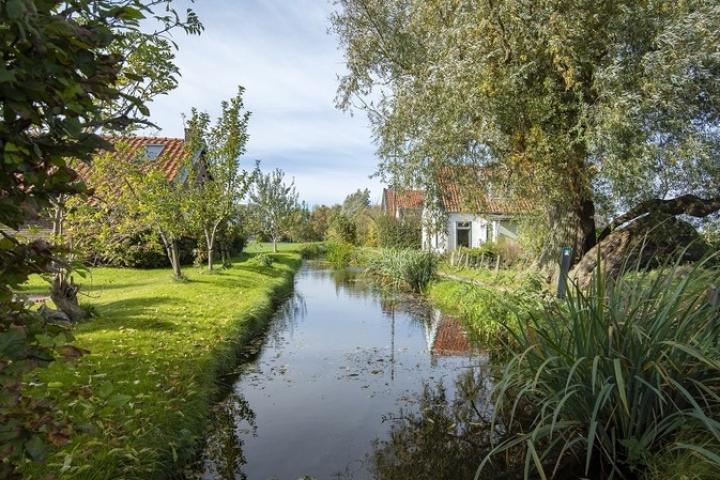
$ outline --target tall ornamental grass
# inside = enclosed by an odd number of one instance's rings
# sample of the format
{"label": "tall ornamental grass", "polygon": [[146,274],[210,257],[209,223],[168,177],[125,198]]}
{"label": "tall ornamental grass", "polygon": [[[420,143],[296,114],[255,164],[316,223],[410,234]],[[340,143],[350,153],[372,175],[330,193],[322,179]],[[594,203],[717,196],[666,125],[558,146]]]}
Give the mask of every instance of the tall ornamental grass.
{"label": "tall ornamental grass", "polygon": [[598,274],[588,291],[573,290],[566,300],[558,300],[540,312],[531,314],[526,327],[509,329],[516,342],[511,357],[497,386],[495,399],[496,417],[505,419],[501,430],[520,433],[505,436],[481,464],[478,473],[492,462],[492,457],[520,449],[524,452],[525,478],[551,478],[563,470],[574,467],[594,478],[629,478],[642,471],[652,455],[661,452],[689,454],[720,473],[720,358],[719,350],[720,320],[717,307],[712,306],[709,297],[712,284],[718,286],[720,272],[710,259],[690,267],[671,263],[651,273],[626,266],[621,277],[611,282]]}
{"label": "tall ornamental grass", "polygon": [[382,249],[367,259],[367,273],[377,279],[386,286],[398,289],[408,289],[414,292],[423,292],[437,270],[438,260],[436,255],[430,252],[408,249]]}

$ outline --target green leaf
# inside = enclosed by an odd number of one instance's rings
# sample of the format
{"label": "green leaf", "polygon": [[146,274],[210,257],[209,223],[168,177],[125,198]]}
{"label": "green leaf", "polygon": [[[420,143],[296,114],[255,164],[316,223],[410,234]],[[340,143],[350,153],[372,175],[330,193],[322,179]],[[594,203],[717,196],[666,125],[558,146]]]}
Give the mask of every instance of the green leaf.
{"label": "green leaf", "polygon": [[624,379],[622,374],[621,365],[620,359],[615,358],[613,361],[614,370],[619,396],[627,414],[629,414],[629,407],[627,398],[626,393],[626,387]]}
{"label": "green leaf", "polygon": [[37,462],[43,462],[47,459],[47,455],[48,449],[46,443],[38,435],[34,435],[29,441],[25,443],[25,448],[28,453],[33,460]]}

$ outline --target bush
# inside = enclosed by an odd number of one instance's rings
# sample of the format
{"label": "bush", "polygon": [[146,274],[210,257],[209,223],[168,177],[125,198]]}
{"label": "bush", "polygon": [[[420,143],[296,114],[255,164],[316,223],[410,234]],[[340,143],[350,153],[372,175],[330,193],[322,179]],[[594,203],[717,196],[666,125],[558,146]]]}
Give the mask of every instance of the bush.
{"label": "bush", "polygon": [[421,248],[421,224],[419,218],[411,217],[400,219],[382,214],[376,221],[378,246],[383,248],[400,249],[417,249]]}
{"label": "bush", "polygon": [[356,257],[356,249],[354,246],[347,243],[337,242],[332,242],[327,244],[325,259],[335,267],[338,268],[342,268],[352,264]]}
{"label": "bush", "polygon": [[263,253],[259,253],[249,260],[247,263],[253,266],[261,267],[263,268],[267,268],[272,266],[274,261],[271,255]]}
{"label": "bush", "polygon": [[[77,252],[89,265],[98,266],[107,266],[137,268],[160,268],[170,266],[167,256],[158,238],[151,231],[124,239],[119,242],[90,242],[82,249]],[[197,244],[193,238],[182,238],[179,242],[180,261],[182,265],[192,265]]]}
{"label": "bush", "polygon": [[676,264],[652,273],[626,267],[621,277],[610,284],[599,274],[588,291],[573,290],[566,301],[555,301],[542,311],[531,316],[529,324],[512,331],[518,346],[509,352],[511,357],[496,388],[495,411],[511,420],[502,427],[507,431],[526,432],[505,439],[494,450],[495,455],[520,446],[525,450],[526,478],[544,470],[542,476],[569,459],[579,460],[587,476],[591,468],[603,470],[604,478],[627,475],[642,469],[656,452],[684,451],[720,470],[720,452],[707,446],[706,438],[720,439],[720,367],[718,310],[708,302],[708,286],[717,281],[720,271],[703,262],[691,268],[681,268]]}
{"label": "bush", "polygon": [[357,227],[354,221],[347,216],[341,213],[337,213],[332,217],[328,231],[327,238],[330,242],[337,244],[342,244],[357,245]]}
{"label": "bush", "polygon": [[398,289],[408,289],[414,292],[422,292],[433,277],[437,269],[438,259],[433,253],[409,249],[401,250],[388,249],[379,251],[376,255],[371,255],[367,262],[367,273],[379,279],[384,283]]}
{"label": "bush", "polygon": [[298,251],[303,259],[311,259],[318,258],[324,256],[327,252],[327,246],[321,242],[315,243],[308,243],[301,246]]}

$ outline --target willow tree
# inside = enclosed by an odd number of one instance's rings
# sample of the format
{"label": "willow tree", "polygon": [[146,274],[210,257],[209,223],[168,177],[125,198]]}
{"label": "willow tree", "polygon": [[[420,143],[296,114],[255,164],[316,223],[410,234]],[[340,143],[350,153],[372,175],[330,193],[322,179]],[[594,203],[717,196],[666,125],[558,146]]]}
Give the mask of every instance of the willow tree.
{"label": "willow tree", "polygon": [[528,198],[557,225],[569,217],[579,255],[594,247],[598,236],[596,221],[625,212],[647,210],[660,201],[676,200],[674,212],[709,214],[714,208],[694,208],[718,200],[720,133],[720,5],[702,0],[607,2],[584,0],[504,0],[340,0],[332,23],[344,46],[348,72],[339,85],[338,106],[346,110],[357,106],[369,112],[379,146],[380,172],[398,182],[433,185],[433,178],[449,165],[472,164],[482,166],[494,188],[502,186],[509,197]]}

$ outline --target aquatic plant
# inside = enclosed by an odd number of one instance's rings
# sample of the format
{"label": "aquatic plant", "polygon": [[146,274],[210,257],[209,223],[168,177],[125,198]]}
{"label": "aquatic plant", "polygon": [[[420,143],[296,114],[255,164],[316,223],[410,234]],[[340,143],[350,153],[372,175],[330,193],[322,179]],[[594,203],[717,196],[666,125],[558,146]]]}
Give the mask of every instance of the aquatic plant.
{"label": "aquatic plant", "polygon": [[368,257],[366,266],[368,274],[377,278],[380,282],[398,289],[408,289],[414,292],[422,292],[434,276],[438,265],[438,259],[436,255],[430,252],[408,249],[399,250],[393,249],[383,249]]}
{"label": "aquatic plant", "polygon": [[350,244],[342,242],[331,242],[327,244],[325,256],[326,261],[327,261],[337,268],[342,268],[351,264],[355,256],[356,247]]}
{"label": "aquatic plant", "polygon": [[661,452],[686,452],[716,471],[720,471],[720,365],[718,308],[708,301],[708,288],[720,278],[720,271],[707,260],[689,268],[673,262],[653,272],[644,272],[636,266],[625,265],[619,278],[610,282],[598,272],[588,291],[573,289],[566,300],[558,300],[539,312],[531,314],[527,324],[510,330],[518,347],[512,349],[510,359],[497,386],[495,402],[496,413],[506,419],[503,423],[509,431],[523,431],[500,442],[480,465],[480,472],[494,458],[520,446],[524,450],[525,478],[550,478],[570,462],[580,465],[586,477],[592,469],[603,478],[626,478],[643,469],[652,455]]}

